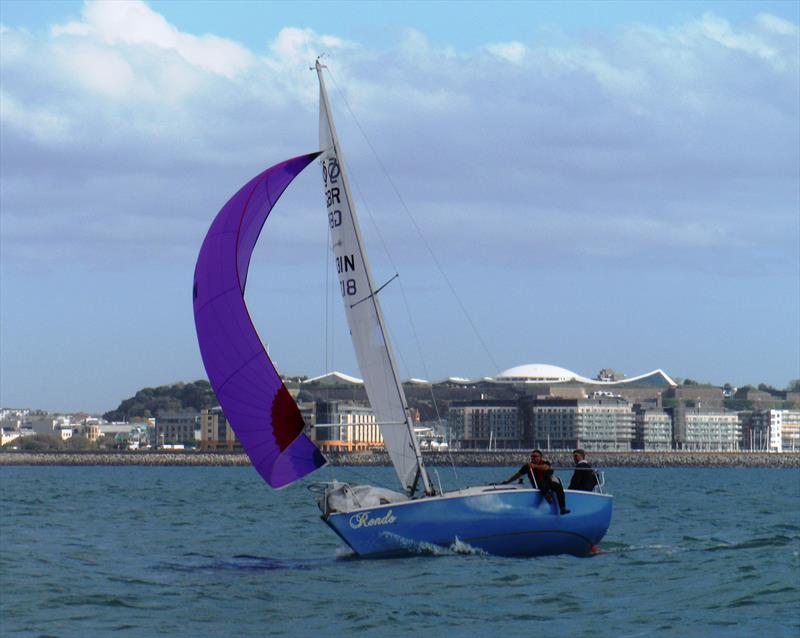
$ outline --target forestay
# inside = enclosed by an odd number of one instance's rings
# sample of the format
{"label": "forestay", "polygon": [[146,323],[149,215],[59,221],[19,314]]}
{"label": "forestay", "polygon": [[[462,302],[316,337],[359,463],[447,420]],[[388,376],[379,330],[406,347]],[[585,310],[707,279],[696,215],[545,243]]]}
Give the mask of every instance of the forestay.
{"label": "forestay", "polygon": [[430,485],[421,460],[421,455],[407,407],[406,400],[384,322],[380,305],[372,279],[351,193],[330,109],[322,73],[322,65],[317,61],[317,71],[320,83],[320,136],[321,160],[332,249],[351,337],[369,401],[381,430],[386,449],[402,484],[410,494],[414,492],[418,478],[422,479],[425,491],[430,492]]}

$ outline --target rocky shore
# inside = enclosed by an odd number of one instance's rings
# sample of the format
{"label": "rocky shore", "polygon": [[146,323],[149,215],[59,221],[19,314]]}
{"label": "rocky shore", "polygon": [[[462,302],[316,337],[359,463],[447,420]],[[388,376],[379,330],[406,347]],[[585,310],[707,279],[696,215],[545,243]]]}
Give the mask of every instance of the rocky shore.
{"label": "rocky shore", "polygon": [[[0,465],[49,465],[72,466],[109,465],[200,466],[250,466],[249,458],[241,453],[215,453],[184,451],[180,452],[51,452],[47,453],[11,452],[0,453]],[[725,453],[699,452],[594,452],[589,451],[589,458],[595,467],[745,467],[800,468],[800,452],[776,454],[759,452]],[[527,460],[528,450],[508,450],[504,451],[477,451],[425,452],[424,456],[427,466],[516,466]],[[328,458],[333,465],[350,466],[380,466],[389,465],[388,455],[383,452],[358,452],[354,453],[328,453]],[[570,452],[550,452],[545,455],[557,467],[572,467],[572,461]]]}
{"label": "rocky shore", "polygon": [[[779,454],[761,453],[663,452],[588,452],[588,458],[595,467],[751,467],[800,468],[800,452]],[[528,459],[529,450],[512,450],[508,451],[488,451],[428,452],[423,455],[427,465],[486,466],[509,466],[520,465]],[[353,453],[349,454],[327,454],[334,465],[389,465],[388,455],[384,453]],[[573,466],[571,451],[545,452],[545,457],[556,467],[567,468]]]}

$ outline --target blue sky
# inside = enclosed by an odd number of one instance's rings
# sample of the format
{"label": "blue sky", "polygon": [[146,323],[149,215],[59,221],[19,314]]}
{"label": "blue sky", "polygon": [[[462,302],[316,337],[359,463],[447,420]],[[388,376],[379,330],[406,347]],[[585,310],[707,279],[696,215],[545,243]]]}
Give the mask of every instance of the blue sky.
{"label": "blue sky", "polygon": [[[800,374],[800,295],[798,3],[366,3],[5,2],[0,7],[0,405],[65,410],[108,410],[143,386],[204,377],[191,315],[191,278],[197,251],[210,221],[227,198],[259,169],[316,147],[316,79],[306,68],[317,53],[327,52],[333,107],[357,192],[377,282],[402,274],[382,295],[404,377],[486,376],[522,363],[553,363],[590,376],[606,366],[634,375],[659,367],[674,376],[737,384],[765,382],[781,387]],[[327,306],[325,213],[316,170],[313,166],[292,185],[268,223],[250,269],[248,300],[254,320],[281,372],[317,375],[332,367],[358,376],[339,305]],[[430,244],[490,351],[484,353],[424,243]],[[374,147],[424,235],[421,240],[372,153]]]}
{"label": "blue sky", "polygon": [[[265,48],[285,26],[303,27],[380,47],[393,31],[411,27],[424,31],[434,43],[469,50],[491,41],[530,40],[548,29],[569,33],[601,30],[638,23],[663,27],[678,26],[711,11],[734,24],[750,21],[757,13],[766,13],[797,22],[800,9],[797,2],[766,0],[762,2],[728,1],[637,2],[623,1],[589,2],[372,2],[325,2],[229,0],[223,4],[212,0],[197,2],[170,0],[159,0],[147,4],[181,30],[199,35],[209,33],[235,40],[256,51]],[[81,17],[84,2],[72,0],[3,0],[2,19],[6,25],[38,30]]]}

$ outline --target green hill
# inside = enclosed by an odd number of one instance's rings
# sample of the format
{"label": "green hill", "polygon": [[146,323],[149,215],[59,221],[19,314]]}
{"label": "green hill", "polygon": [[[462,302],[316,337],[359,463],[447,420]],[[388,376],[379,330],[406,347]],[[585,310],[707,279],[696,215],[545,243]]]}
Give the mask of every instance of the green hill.
{"label": "green hill", "polygon": [[150,388],[145,388],[137,392],[133,397],[123,400],[117,409],[104,413],[103,418],[109,421],[129,421],[134,417],[156,417],[165,412],[187,410],[194,410],[198,411],[218,405],[216,397],[208,381],[204,380],[199,380],[192,383],[178,383]]}

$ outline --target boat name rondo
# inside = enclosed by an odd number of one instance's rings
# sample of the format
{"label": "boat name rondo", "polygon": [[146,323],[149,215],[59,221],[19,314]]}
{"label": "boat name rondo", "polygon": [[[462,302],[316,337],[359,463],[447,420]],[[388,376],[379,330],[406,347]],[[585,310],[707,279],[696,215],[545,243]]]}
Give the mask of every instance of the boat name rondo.
{"label": "boat name rondo", "polygon": [[361,512],[350,517],[349,524],[352,529],[357,529],[361,527],[365,527],[382,526],[394,524],[397,519],[390,509],[384,516],[377,518],[370,518],[369,512]]}

